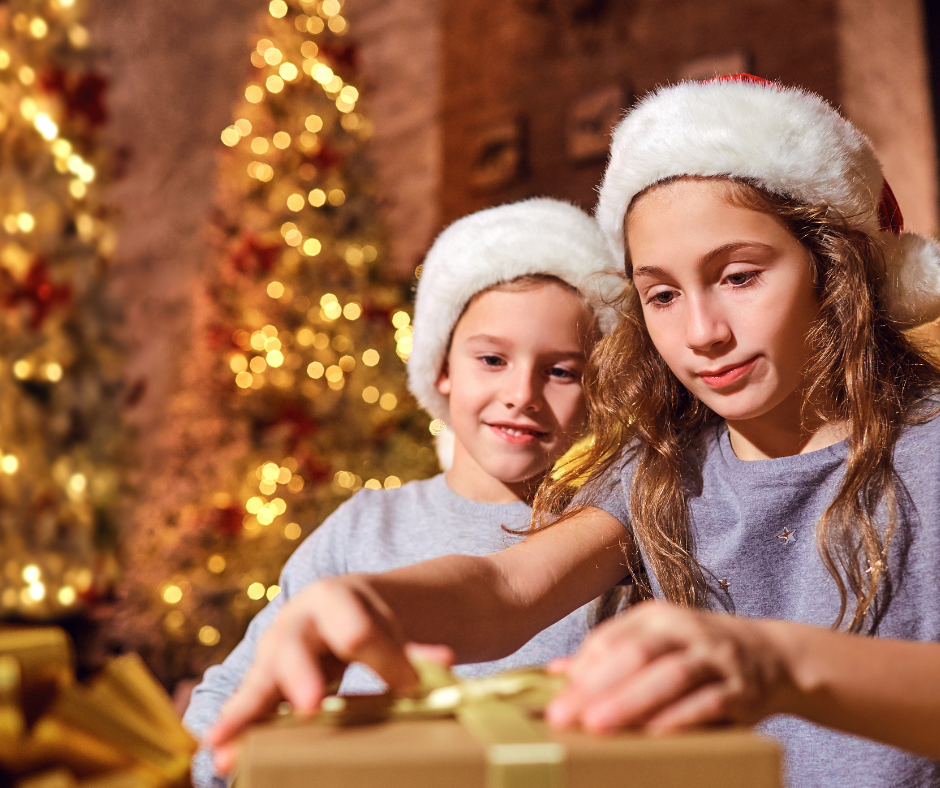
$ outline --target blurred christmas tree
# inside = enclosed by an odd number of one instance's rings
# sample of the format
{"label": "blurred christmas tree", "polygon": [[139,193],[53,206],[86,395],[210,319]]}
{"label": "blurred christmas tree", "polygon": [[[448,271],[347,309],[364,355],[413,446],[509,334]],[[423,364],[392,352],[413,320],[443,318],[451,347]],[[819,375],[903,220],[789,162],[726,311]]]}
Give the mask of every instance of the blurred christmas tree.
{"label": "blurred christmas tree", "polygon": [[74,0],[13,0],[0,6],[0,254],[0,571],[0,616],[51,619],[69,616],[109,590],[115,579],[116,512],[122,487],[122,436],[119,414],[122,401],[122,359],[115,337],[120,315],[106,293],[106,276],[116,240],[101,198],[101,174],[107,170],[107,153],[95,138],[106,117],[102,103],[105,81],[92,70],[87,31],[80,23],[81,11]]}
{"label": "blurred christmas tree", "polygon": [[287,556],[339,503],[362,486],[390,488],[437,471],[426,417],[418,413],[406,390],[404,365],[411,348],[410,316],[402,307],[408,294],[403,284],[383,278],[384,237],[376,213],[376,196],[365,148],[372,125],[357,109],[356,50],[348,38],[340,0],[272,1],[251,56],[251,80],[229,126],[221,134],[218,197],[212,231],[216,253],[206,267],[204,292],[197,294],[190,345],[182,362],[182,388],[172,405],[166,439],[166,466],[143,509],[114,630],[124,646],[140,651],[168,686],[222,659],[240,639],[249,620],[278,593],[277,578]]}

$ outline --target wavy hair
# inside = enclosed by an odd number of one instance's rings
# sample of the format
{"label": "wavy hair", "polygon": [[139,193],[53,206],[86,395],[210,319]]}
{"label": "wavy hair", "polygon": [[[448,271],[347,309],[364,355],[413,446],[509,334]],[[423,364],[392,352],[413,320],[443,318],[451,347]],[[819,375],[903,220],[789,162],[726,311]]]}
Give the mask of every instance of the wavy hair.
{"label": "wavy hair", "polygon": [[[877,240],[850,227],[827,206],[811,206],[767,192],[747,181],[722,177],[731,203],[778,217],[809,252],[820,312],[810,332],[804,418],[850,424],[850,446],[841,487],[815,529],[817,549],[837,587],[841,605],[833,627],[855,632],[876,629],[890,597],[892,584],[886,555],[896,527],[903,486],[894,469],[893,452],[902,427],[932,415],[918,405],[940,387],[940,370],[925,350],[919,348],[887,319],[882,290],[886,278],[884,254]],[[595,347],[585,374],[589,420],[596,439],[589,453],[554,479],[548,478],[535,496],[533,529],[541,529],[573,515],[576,509],[568,510],[577,482],[587,477],[588,490],[617,461],[629,456],[637,464],[629,500],[632,534],[650,572],[654,573],[666,599],[679,605],[704,606],[708,593],[704,572],[694,557],[686,487],[700,470],[700,456],[696,451],[706,425],[719,417],[679,383],[652,343],[635,289],[630,289],[621,306],[621,324]],[[643,595],[651,594],[635,547],[627,552],[628,566]]]}

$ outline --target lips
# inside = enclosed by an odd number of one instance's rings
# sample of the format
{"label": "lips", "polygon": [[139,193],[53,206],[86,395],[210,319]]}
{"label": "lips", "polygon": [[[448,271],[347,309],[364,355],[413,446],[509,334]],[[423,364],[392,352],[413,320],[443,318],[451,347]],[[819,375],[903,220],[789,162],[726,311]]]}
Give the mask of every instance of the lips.
{"label": "lips", "polygon": [[524,445],[532,443],[544,437],[548,433],[542,430],[527,426],[508,423],[488,423],[487,425],[496,436],[507,443],[514,445]]}
{"label": "lips", "polygon": [[759,356],[755,356],[750,359],[742,363],[724,366],[716,370],[711,370],[698,373],[699,377],[708,385],[713,388],[718,389],[727,387],[738,381],[752,370]]}

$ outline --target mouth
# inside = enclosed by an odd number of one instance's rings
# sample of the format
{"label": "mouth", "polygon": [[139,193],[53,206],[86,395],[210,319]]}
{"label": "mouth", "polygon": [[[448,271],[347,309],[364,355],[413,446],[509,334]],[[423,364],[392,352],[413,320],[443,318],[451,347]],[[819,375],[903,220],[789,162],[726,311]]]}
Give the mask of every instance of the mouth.
{"label": "mouth", "polygon": [[496,436],[507,443],[514,445],[525,445],[533,443],[542,439],[548,435],[548,432],[531,427],[522,425],[507,423],[487,423],[487,425]]}
{"label": "mouth", "polygon": [[728,365],[716,370],[710,370],[698,373],[698,376],[709,386],[716,389],[720,389],[729,386],[738,381],[753,369],[759,356],[755,356],[750,359],[739,364]]}

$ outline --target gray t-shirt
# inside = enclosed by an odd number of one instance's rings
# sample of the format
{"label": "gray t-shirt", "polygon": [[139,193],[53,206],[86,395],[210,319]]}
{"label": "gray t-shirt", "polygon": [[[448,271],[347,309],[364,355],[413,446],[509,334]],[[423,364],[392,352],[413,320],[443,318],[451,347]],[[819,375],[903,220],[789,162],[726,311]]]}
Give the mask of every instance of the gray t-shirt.
{"label": "gray t-shirt", "polygon": [[[201,736],[214,722],[225,701],[237,689],[253,659],[257,644],[283,604],[305,587],[320,578],[351,572],[381,572],[449,554],[486,555],[505,548],[522,538],[507,533],[502,526],[519,529],[527,525],[532,511],[525,503],[490,504],[471,501],[450,490],[442,474],[428,480],[412,482],[394,490],[375,491],[363,489],[339,507],[290,557],[280,577],[281,593],[253,619],[244,638],[221,665],[210,667],[194,691],[183,721],[194,734]],[[460,677],[480,676],[520,666],[544,664],[556,657],[573,653],[587,634],[597,612],[594,604],[587,604],[540,633],[511,656],[495,661],[454,667]],[[365,667],[356,663],[346,670],[340,692],[347,694],[382,691],[384,684]],[[208,751],[200,751],[193,762],[193,782],[199,788],[213,785],[214,775]]]}
{"label": "gray t-shirt", "polygon": [[[835,495],[844,474],[848,440],[812,453],[760,461],[742,461],[734,454],[725,422],[708,427],[700,457],[701,483],[688,483],[694,555],[707,574],[709,606],[746,616],[790,620],[829,628],[838,614],[839,594],[816,549],[814,528]],[[907,493],[887,561],[895,591],[876,633],[881,637],[940,642],[940,417],[904,430],[897,445],[893,462]],[[784,745],[788,784],[794,788],[833,786],[884,788],[940,788],[940,764],[861,738],[830,730],[797,718],[780,715],[768,719],[759,727]],[[600,507],[630,528],[629,500],[634,468],[629,460],[612,469],[583,502]],[[655,577],[649,577],[655,596],[663,596]]]}

